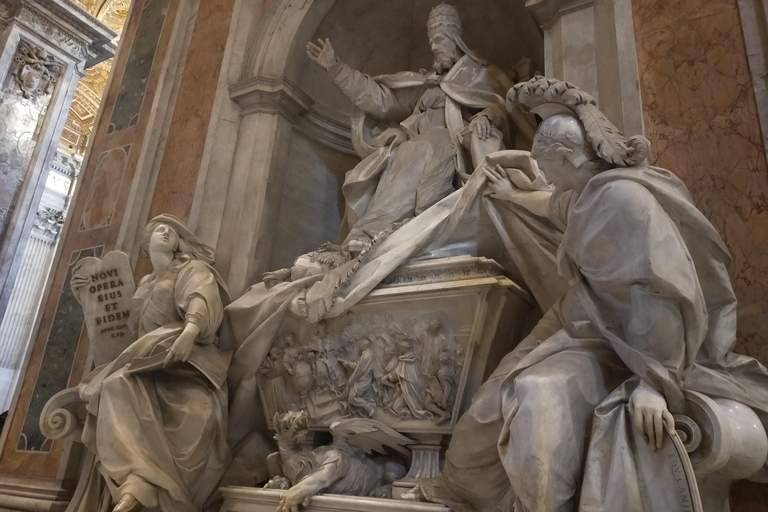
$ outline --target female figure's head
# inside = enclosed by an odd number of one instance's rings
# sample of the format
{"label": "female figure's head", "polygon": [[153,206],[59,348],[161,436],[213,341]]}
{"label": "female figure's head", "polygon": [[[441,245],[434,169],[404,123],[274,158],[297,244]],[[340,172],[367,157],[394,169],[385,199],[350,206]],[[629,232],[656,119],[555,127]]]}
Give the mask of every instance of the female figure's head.
{"label": "female figure's head", "polygon": [[181,219],[169,214],[162,214],[152,218],[145,228],[142,239],[142,247],[150,256],[153,262],[159,257],[188,260],[196,259],[212,265],[214,258],[214,250],[194,234]]}
{"label": "female figure's head", "polygon": [[173,227],[163,223],[159,223],[155,228],[150,235],[148,247],[148,251],[150,254],[154,252],[166,253],[170,253],[174,254],[178,252],[180,239],[179,235]]}

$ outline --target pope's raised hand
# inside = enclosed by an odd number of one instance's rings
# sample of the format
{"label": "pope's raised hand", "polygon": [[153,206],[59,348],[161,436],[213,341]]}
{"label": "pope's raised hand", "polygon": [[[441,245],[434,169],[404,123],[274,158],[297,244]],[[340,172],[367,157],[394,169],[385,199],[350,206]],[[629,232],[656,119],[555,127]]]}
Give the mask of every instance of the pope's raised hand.
{"label": "pope's raised hand", "polygon": [[326,40],[318,39],[316,44],[310,41],[306,45],[306,52],[310,59],[317,63],[327,71],[338,61],[335,53],[329,39],[324,39]]}

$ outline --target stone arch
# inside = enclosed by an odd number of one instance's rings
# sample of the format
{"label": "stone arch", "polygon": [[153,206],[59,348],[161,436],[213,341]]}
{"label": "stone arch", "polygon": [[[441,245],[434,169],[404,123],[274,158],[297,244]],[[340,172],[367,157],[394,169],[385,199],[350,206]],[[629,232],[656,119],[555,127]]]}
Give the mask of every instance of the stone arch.
{"label": "stone arch", "polygon": [[259,23],[259,29],[254,32],[248,46],[248,56],[244,63],[241,79],[256,78],[269,79],[292,75],[291,63],[296,61],[290,57],[296,54],[297,48],[303,46],[304,36],[312,34],[317,26],[337,0],[311,0],[299,2],[277,0],[272,3]]}

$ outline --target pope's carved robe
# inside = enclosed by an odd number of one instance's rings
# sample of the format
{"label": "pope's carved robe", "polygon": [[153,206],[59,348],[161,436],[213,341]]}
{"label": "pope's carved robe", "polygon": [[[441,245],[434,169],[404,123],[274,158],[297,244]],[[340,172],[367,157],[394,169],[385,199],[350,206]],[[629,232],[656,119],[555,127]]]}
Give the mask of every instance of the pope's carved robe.
{"label": "pope's carved robe", "polygon": [[[334,81],[362,112],[353,118],[353,140],[356,150],[364,159],[347,174],[343,188],[346,207],[340,235],[348,241],[356,238],[369,239],[407,219],[418,215],[455,190],[455,184],[461,181],[456,175],[466,177],[486,154],[512,146],[508,116],[504,107],[504,95],[511,84],[501,70],[478,61],[466,54],[442,77],[427,77],[424,73],[406,72],[371,78],[340,63],[332,70]],[[485,115],[494,127],[490,137],[482,142],[470,135],[468,127],[473,115]]]}

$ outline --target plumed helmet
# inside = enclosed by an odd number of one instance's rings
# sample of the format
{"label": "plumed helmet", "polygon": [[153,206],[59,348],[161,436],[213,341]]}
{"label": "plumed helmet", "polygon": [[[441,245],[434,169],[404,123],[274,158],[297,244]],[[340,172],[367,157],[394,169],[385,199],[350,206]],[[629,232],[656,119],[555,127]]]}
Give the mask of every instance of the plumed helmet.
{"label": "plumed helmet", "polygon": [[539,114],[544,119],[557,115],[567,114],[576,117],[583,127],[586,139],[600,159],[617,166],[627,167],[640,164],[647,156],[650,144],[645,137],[638,135],[627,138],[608,119],[598,108],[594,98],[571,83],[555,79],[538,76],[526,82],[517,83],[507,94],[507,107],[510,111],[514,108],[519,108]]}

